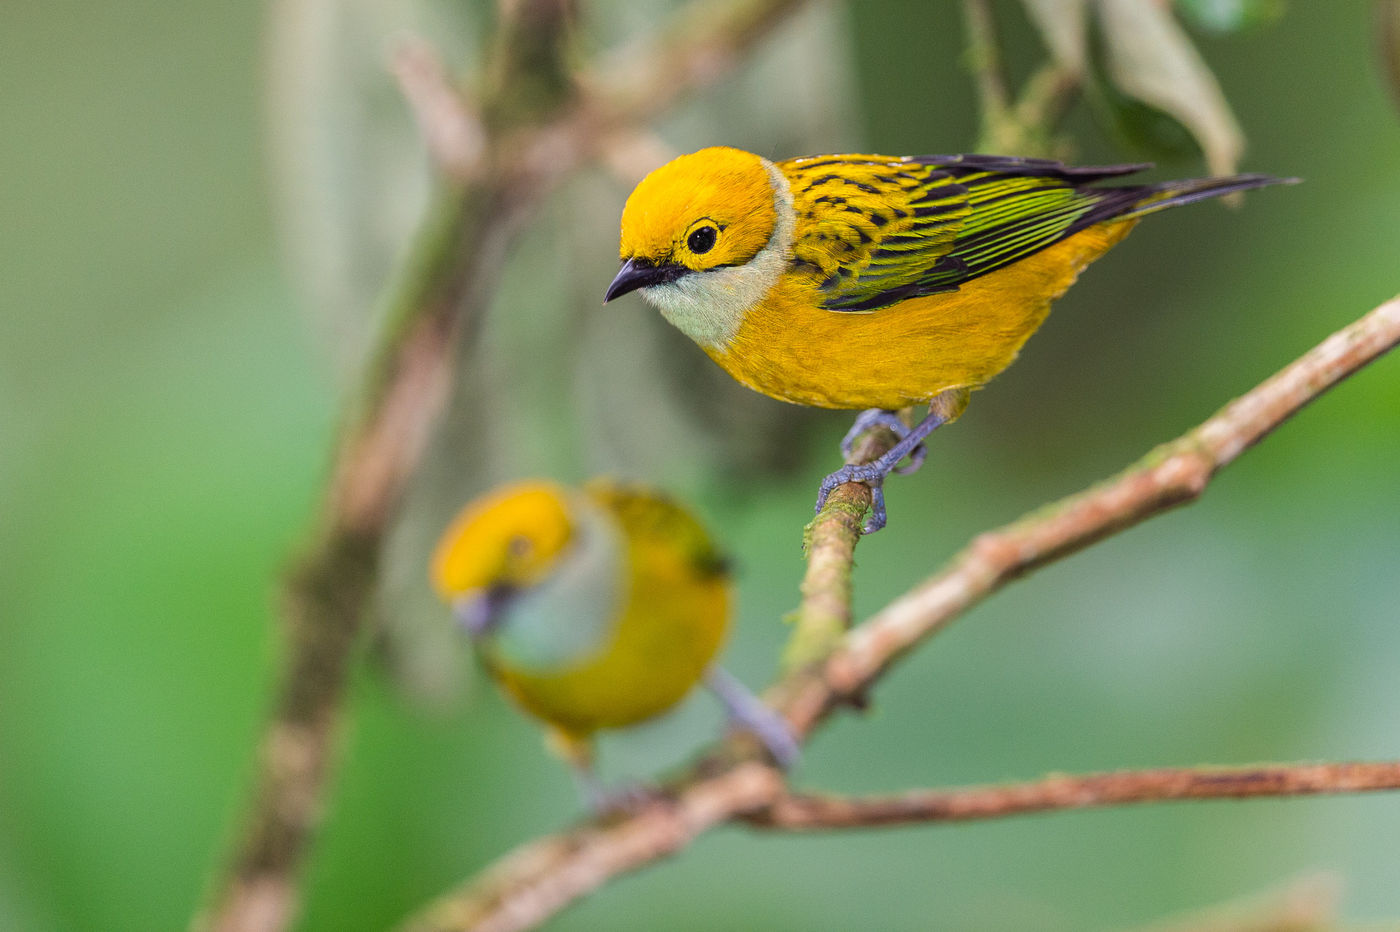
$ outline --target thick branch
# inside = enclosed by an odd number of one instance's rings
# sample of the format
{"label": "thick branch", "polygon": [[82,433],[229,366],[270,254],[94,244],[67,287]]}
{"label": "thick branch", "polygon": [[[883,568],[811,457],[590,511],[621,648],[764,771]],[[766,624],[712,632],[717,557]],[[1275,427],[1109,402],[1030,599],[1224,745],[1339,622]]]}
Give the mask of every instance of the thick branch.
{"label": "thick branch", "polygon": [[[827,656],[852,624],[852,574],[855,547],[861,535],[864,517],[872,504],[871,488],[864,483],[850,482],[833,489],[821,511],[807,527],[804,540],[808,563],[800,588],[801,602],[794,618],[794,630],[785,651],[784,669],[795,669]],[[870,463],[891,449],[898,439],[886,428],[881,427],[869,431],[857,441],[846,461],[851,464]]]}
{"label": "thick branch", "polygon": [[[1007,582],[1115,532],[1199,496],[1214,473],[1330,387],[1400,342],[1400,298],[1393,299],[1339,332],[1186,435],[1161,448],[1115,478],[979,537],[941,572],[846,635],[826,663],[809,664],[788,675],[769,695],[801,741],[844,699],[862,695],[905,652]],[[570,831],[526,844],[409,924],[413,930],[523,930],[542,921],[619,874],[641,868],[675,852],[708,827],[736,818],[756,818],[787,795],[779,774],[739,753],[731,740],[670,784],[669,799],[611,824],[586,823]],[[1191,788],[1200,797],[1226,773],[1224,797],[1269,785],[1271,767],[1240,771],[1206,771],[1177,785],[1161,775],[1188,771],[1157,771],[1159,798],[1168,798],[1173,786]],[[1385,764],[1354,764],[1327,773],[1340,793],[1379,787]],[[1289,779],[1272,786],[1324,786],[1318,771],[1296,768]],[[1108,781],[1122,791],[1122,774],[1079,779]],[[1046,808],[1050,793],[1042,783],[1042,805],[1022,808]],[[1172,798],[1194,798],[1193,793],[1178,789]],[[1104,799],[1082,805],[1129,801]],[[1006,794],[1005,787],[981,791]]]}
{"label": "thick branch", "polygon": [[799,793],[780,796],[770,807],[747,816],[748,823],[761,827],[795,831],[810,831],[987,819],[1037,812],[1178,800],[1232,799],[1354,793],[1400,789],[1400,761],[1275,765],[1220,768],[1173,768],[1080,775],[1058,775],[1023,783],[944,789],[918,790],[890,795],[852,797]]}
{"label": "thick branch", "polygon": [[[671,38],[653,50],[653,67],[667,79],[644,87],[624,104],[576,88],[568,77],[563,42],[571,0],[519,0],[501,5],[500,35],[487,66],[487,91],[476,112],[460,105],[433,58],[411,50],[398,63],[399,74],[448,179],[390,301],[385,331],[354,409],[349,412],[311,542],[286,587],[287,654],[260,749],[255,793],[228,866],[214,881],[210,909],[194,925],[221,930],[283,929],[297,910],[296,875],[312,831],[319,825],[346,673],[374,591],[381,542],[409,477],[416,468],[452,387],[455,347],[473,330],[495,286],[495,275],[511,238],[559,178],[597,151],[605,135],[651,115],[685,92],[717,79],[802,0],[715,0],[692,7],[689,16],[709,15],[689,46],[684,38]],[[675,71],[674,62],[694,61],[698,55],[714,67]]]}
{"label": "thick branch", "polygon": [[740,812],[756,811],[769,804],[782,789],[782,777],[768,766],[750,761],[690,784],[670,801],[658,802],[615,822],[584,825],[569,833],[546,838],[520,848],[474,882],[443,899],[404,926],[405,932],[448,932],[455,929],[476,932],[509,932],[532,928],[617,875],[644,867],[684,848],[700,834]]}

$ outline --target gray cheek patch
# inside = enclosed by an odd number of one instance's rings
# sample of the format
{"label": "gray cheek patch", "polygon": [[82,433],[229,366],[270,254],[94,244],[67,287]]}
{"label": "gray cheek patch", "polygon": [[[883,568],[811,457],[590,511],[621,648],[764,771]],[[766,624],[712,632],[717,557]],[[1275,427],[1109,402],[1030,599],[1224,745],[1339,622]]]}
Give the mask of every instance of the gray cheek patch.
{"label": "gray cheek patch", "polygon": [[625,541],[612,518],[587,501],[575,500],[569,506],[574,523],[574,536],[554,572],[540,584],[518,591],[505,608],[489,646],[490,653],[511,668],[543,673],[580,665],[606,647],[626,600]]}

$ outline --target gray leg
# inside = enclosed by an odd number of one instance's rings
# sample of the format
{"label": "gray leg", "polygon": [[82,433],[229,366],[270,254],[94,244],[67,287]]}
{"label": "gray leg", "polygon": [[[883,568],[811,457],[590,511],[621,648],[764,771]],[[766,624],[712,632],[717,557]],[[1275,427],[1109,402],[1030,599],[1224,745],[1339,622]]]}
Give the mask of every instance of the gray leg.
{"label": "gray leg", "polygon": [[868,534],[880,530],[886,524],[886,515],[882,485],[885,478],[903,458],[921,445],[925,437],[948,420],[942,414],[930,413],[886,454],[873,462],[862,465],[847,465],[825,477],[820,487],[815,511],[820,511],[831,491],[840,485],[854,481],[865,482],[872,490],[872,504],[871,515],[862,531]]}
{"label": "gray leg", "polygon": [[929,412],[921,422],[905,433],[888,453],[871,463],[860,465],[847,465],[825,477],[820,487],[815,511],[820,512],[832,490],[847,482],[863,482],[871,488],[872,504],[870,515],[863,529],[863,533],[874,533],[885,526],[887,518],[883,490],[883,481],[907,455],[911,458],[911,465],[904,471],[912,471],[923,461],[921,452],[925,438],[937,428],[957,418],[967,405],[968,388],[956,388],[942,391],[930,401]]}
{"label": "gray leg", "polygon": [[[897,440],[902,440],[909,434],[911,429],[895,411],[875,408],[861,411],[841,442],[842,456],[849,457],[856,443],[863,434],[875,427],[884,427],[894,434]],[[926,444],[920,443],[909,454],[909,463],[892,470],[900,474],[907,474],[916,472],[926,457],[927,449]]]}
{"label": "gray leg", "polygon": [[800,748],[785,721],[738,680],[717,665],[713,665],[706,671],[705,682],[724,707],[732,723],[754,734],[764,745],[779,766],[786,770],[791,769],[800,758]]}
{"label": "gray leg", "polygon": [[595,816],[618,812],[636,811],[657,797],[655,791],[642,784],[627,784],[611,789],[603,785],[594,768],[594,757],[592,741],[588,736],[574,734],[552,727],[546,729],[546,743],[550,750],[564,760],[570,768],[582,803]]}

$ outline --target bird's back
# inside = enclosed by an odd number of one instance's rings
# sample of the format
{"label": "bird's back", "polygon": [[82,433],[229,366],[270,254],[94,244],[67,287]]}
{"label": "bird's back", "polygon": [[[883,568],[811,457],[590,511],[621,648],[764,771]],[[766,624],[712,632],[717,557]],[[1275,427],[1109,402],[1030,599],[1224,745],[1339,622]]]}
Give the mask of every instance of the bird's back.
{"label": "bird's back", "polygon": [[979,387],[1007,366],[1081,270],[1118,242],[1140,216],[1182,203],[1272,183],[1278,179],[1255,175],[1125,186],[1099,184],[1147,166],[1135,165],[1071,168],[1052,161],[984,156],[935,156],[907,158],[844,154],[778,162],[788,183],[796,221],[790,270],[763,300],[752,306],[729,344],[706,350],[739,381],[774,397],[802,404],[838,408],[897,408],[924,402],[945,389]]}

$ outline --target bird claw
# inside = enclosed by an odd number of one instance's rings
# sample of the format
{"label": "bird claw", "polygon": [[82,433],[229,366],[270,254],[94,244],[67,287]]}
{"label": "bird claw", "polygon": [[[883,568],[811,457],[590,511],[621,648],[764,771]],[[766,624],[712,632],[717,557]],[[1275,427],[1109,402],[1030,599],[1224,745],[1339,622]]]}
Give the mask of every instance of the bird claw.
{"label": "bird claw", "polygon": [[885,428],[895,435],[897,441],[908,435],[910,429],[900,417],[897,412],[878,408],[864,409],[859,413],[851,427],[843,438],[840,446],[843,456],[850,457],[857,441],[866,432],[877,427]]}
{"label": "bird claw", "polygon": [[920,442],[910,453],[908,457],[908,462],[901,466],[896,466],[892,471],[897,474],[904,475],[910,474],[916,472],[922,465],[926,458],[928,450],[926,444]]}
{"label": "bird claw", "polygon": [[888,523],[883,488],[883,481],[888,472],[873,464],[865,465],[847,465],[825,477],[820,486],[815,511],[820,513],[832,491],[839,486],[849,482],[863,482],[870,488],[872,500],[870,514],[862,528],[862,533],[869,534],[881,529]]}
{"label": "bird claw", "polygon": [[[849,458],[859,438],[873,428],[881,427],[890,431],[898,442],[908,436],[911,430],[897,412],[878,408],[862,410],[857,416],[851,428],[842,439],[840,448],[844,457]],[[927,456],[927,446],[921,443],[909,453],[907,464],[891,470],[901,475],[913,473],[919,469]]]}
{"label": "bird claw", "polygon": [[[929,412],[920,423],[911,428],[905,425],[894,412],[881,409],[869,409],[861,413],[843,442],[843,448],[850,457],[850,448],[861,433],[874,426],[883,426],[897,435],[898,441],[884,455],[867,464],[847,465],[826,477],[821,484],[816,509],[819,514],[831,491],[840,485],[849,482],[863,482],[870,488],[872,500],[870,514],[862,530],[867,535],[886,526],[887,517],[882,486],[884,479],[892,472],[909,473],[918,469],[926,457],[925,438],[934,430],[956,416],[966,404],[966,390],[946,390],[930,401]],[[907,457],[909,461],[902,469],[897,465]]]}

